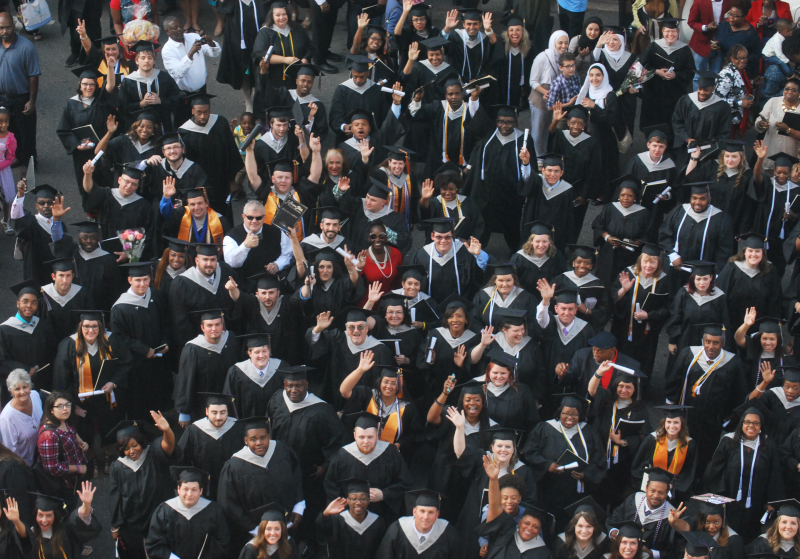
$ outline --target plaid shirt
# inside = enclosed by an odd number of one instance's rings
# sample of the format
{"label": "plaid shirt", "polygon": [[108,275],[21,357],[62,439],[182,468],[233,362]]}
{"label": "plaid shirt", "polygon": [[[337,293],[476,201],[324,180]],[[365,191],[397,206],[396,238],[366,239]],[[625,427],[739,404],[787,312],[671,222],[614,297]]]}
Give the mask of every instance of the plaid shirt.
{"label": "plaid shirt", "polygon": [[[50,475],[64,479],[70,488],[74,487],[77,473],[69,473],[69,465],[87,465],[87,460],[78,443],[76,431],[68,424],[66,432],[56,429],[45,429],[44,425],[40,429],[37,443],[38,451],[45,469]],[[63,449],[64,461],[59,461],[59,439]]]}
{"label": "plaid shirt", "polygon": [[580,77],[576,74],[569,78],[564,77],[563,74],[556,77],[552,82],[550,86],[549,95],[545,106],[550,110],[558,102],[566,103],[579,94],[582,84]]}

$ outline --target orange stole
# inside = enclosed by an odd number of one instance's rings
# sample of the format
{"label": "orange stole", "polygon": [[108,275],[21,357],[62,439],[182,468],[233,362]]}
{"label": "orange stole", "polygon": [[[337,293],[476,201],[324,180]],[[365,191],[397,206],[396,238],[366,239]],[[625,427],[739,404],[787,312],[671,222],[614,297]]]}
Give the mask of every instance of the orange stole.
{"label": "orange stole", "polygon": [[688,446],[682,446],[679,441],[673,457],[672,463],[668,465],[668,444],[665,437],[663,441],[657,440],[656,446],[653,457],[653,466],[667,471],[676,475],[681,472],[688,450]]}
{"label": "orange stole", "polygon": [[[104,58],[99,65],[97,69],[99,73],[104,74],[97,79],[99,89],[102,88],[104,84],[104,78],[108,73],[108,67]],[[119,64],[120,68],[120,75],[127,76],[130,72],[127,66],[123,64]],[[119,85],[119,81],[116,82],[116,84]]]}
{"label": "orange stole", "polygon": [[[380,440],[393,444],[396,442],[396,438],[399,426],[398,423],[398,414],[393,411],[388,417],[385,425],[381,433]],[[371,398],[366,411],[375,415],[379,415],[379,411],[375,402],[375,398]],[[402,418],[405,410],[405,406],[400,407],[400,417]]]}
{"label": "orange stole", "polygon": [[[280,200],[274,192],[270,192],[265,204],[265,223],[271,224],[278,209],[280,204],[279,201]],[[304,237],[303,221],[300,219],[294,228],[297,233],[298,240],[302,241]],[[292,196],[298,203],[302,203],[297,192],[293,190]]]}
{"label": "orange stole", "polygon": [[[76,355],[76,370],[78,371],[79,379],[79,393],[91,392],[95,390],[93,381],[90,360],[88,354],[82,359]],[[116,403],[112,403],[109,394],[106,394],[106,397],[109,402],[109,405],[112,409],[116,407]],[[101,351],[101,362],[104,362],[106,358]],[[76,342],[76,350],[77,348],[77,340]]]}
{"label": "orange stole", "polygon": [[[224,234],[222,225],[218,215],[210,206],[207,211],[208,226],[206,232],[206,239],[201,240],[203,243],[214,244],[221,244]],[[187,208],[181,220],[178,238],[191,243],[192,223],[192,216]]]}

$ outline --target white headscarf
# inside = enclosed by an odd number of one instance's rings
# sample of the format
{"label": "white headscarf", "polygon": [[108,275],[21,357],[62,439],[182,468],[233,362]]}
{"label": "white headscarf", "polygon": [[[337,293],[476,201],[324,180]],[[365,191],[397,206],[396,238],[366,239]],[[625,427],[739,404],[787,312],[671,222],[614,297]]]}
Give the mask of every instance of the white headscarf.
{"label": "white headscarf", "polygon": [[609,49],[607,44],[603,46],[603,51],[608,58],[612,58],[617,61],[625,54],[625,50],[626,44],[624,35],[616,34],[621,43],[620,49],[616,51],[612,51]]}
{"label": "white headscarf", "polygon": [[553,32],[549,40],[548,48],[545,52],[550,61],[554,68],[558,69],[558,61],[559,53],[556,51],[555,46],[558,39],[562,36],[569,38],[568,34],[562,30],[558,30]]}
{"label": "white headscarf", "polygon": [[[605,67],[599,63],[595,63],[590,66],[587,72],[587,76],[576,100],[576,106],[580,104],[582,100],[587,97],[594,101],[600,108],[605,108],[605,101],[606,97],[613,89],[609,82],[609,79]],[[599,87],[592,86],[589,79],[589,73],[594,68],[598,68],[603,74],[603,81]]]}

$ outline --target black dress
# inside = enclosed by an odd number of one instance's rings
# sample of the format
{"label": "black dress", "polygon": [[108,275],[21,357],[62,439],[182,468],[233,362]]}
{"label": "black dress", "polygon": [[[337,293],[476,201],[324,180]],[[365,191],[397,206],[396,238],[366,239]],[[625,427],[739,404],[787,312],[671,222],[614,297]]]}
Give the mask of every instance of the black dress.
{"label": "black dress", "polygon": [[644,182],[640,204],[649,210],[651,217],[651,224],[646,237],[649,243],[657,240],[659,228],[665,216],[674,206],[677,194],[668,200],[660,200],[656,203],[656,198],[668,187],[674,187],[675,179],[677,170],[674,162],[665,153],[656,164],[650,159],[649,152],[645,151],[629,159],[622,172],[623,175],[630,174]]}
{"label": "black dress", "polygon": [[[552,240],[559,251],[564,251],[576,229],[574,214],[574,201],[581,193],[566,180],[561,180],[551,187],[546,183],[541,174],[532,174],[524,182],[519,194],[525,198],[522,219],[520,226],[522,230],[521,237],[527,239],[531,230],[523,225],[538,220],[555,225],[557,233]],[[513,216],[508,216],[509,220]]]}
{"label": "black dress", "polygon": [[[603,157],[604,153],[600,139],[583,132],[576,137],[572,136],[569,130],[563,130],[557,129],[554,133],[550,134],[548,140],[549,151],[564,156],[564,173],[561,179],[575,186],[574,197],[582,197],[587,200],[598,197],[603,186]],[[574,211],[576,219],[582,221],[585,216],[587,205],[575,207]],[[579,231],[565,231],[572,241],[576,241]]]}
{"label": "black dress", "polygon": [[727,298],[725,292],[718,287],[714,287],[714,292],[703,296],[696,293],[690,293],[684,285],[676,294],[672,304],[671,315],[666,325],[667,332],[670,344],[677,344],[679,352],[690,345],[699,345],[702,339],[702,329],[695,326],[710,323],[716,323],[725,325],[726,329],[730,329],[732,324],[728,313]]}
{"label": "black dress", "polygon": [[[236,91],[242,88],[244,75],[249,72],[252,77],[254,68],[252,63],[251,56],[260,26],[260,20],[264,17],[257,12],[262,10],[266,13],[265,8],[253,0],[246,3],[241,0],[226,0],[217,6],[217,12],[225,17],[224,34],[218,72],[216,78],[219,83],[231,85]],[[257,115],[258,119],[263,115]]]}
{"label": "black dress", "polygon": [[[604,200],[609,200],[611,196],[611,182],[619,176],[619,151],[617,143],[617,134],[615,130],[615,126],[619,127],[619,114],[620,108],[616,94],[613,90],[606,95],[603,108],[599,105],[599,100],[594,100],[596,104],[594,108],[588,109],[589,117],[587,124],[587,133],[600,142],[603,161],[602,174],[605,191],[600,191],[599,196]],[[624,130],[620,137],[624,137]]]}
{"label": "black dress", "polygon": [[410,264],[421,265],[428,269],[428,281],[422,281],[421,291],[438,301],[443,301],[453,293],[456,292],[465,297],[469,297],[478,287],[483,277],[483,272],[478,265],[474,256],[468,252],[467,247],[459,242],[455,241],[450,253],[440,256],[433,243],[426,244],[405,260]]}
{"label": "black dress", "polygon": [[686,148],[688,139],[716,141],[727,138],[730,134],[732,124],[730,107],[722,98],[714,96],[708,101],[700,103],[696,92],[681,97],[676,104],[671,121],[674,138],[673,147],[676,152],[676,162],[679,167],[688,162],[689,155]]}
{"label": "black dress", "polygon": [[150,559],[169,559],[171,554],[180,557],[198,557],[201,552],[209,557],[225,557],[229,551],[230,539],[226,518],[221,506],[202,497],[192,509],[185,509],[178,496],[158,505],[152,517],[145,544],[146,553]]}
{"label": "black dress", "polygon": [[[636,62],[638,57],[626,51],[624,51],[618,60],[607,56],[605,50],[602,50],[597,61],[604,66],[611,86],[614,91],[618,91],[621,87],[631,66]],[[630,133],[634,134],[634,124],[636,113],[637,97],[627,92],[622,95],[617,97],[619,109],[617,115],[618,121],[622,122]]]}

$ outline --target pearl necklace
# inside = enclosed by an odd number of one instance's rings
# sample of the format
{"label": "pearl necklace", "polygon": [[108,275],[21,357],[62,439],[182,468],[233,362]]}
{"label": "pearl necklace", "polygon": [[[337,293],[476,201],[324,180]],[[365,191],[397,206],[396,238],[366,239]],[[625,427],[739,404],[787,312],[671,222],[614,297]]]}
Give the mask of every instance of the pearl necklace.
{"label": "pearl necklace", "polygon": [[[385,257],[383,261],[379,262],[376,257],[371,246],[368,251],[370,258],[376,265],[382,275],[387,279],[391,277],[393,273],[393,267],[390,256],[389,250],[384,246],[384,251]],[[383,271],[388,264],[389,268],[389,275],[386,275]]]}
{"label": "pearl necklace", "polygon": [[799,103],[793,107],[787,109],[784,101],[782,101],[781,104],[781,109],[782,109],[784,113],[796,110],[800,104],[800,103]]}

